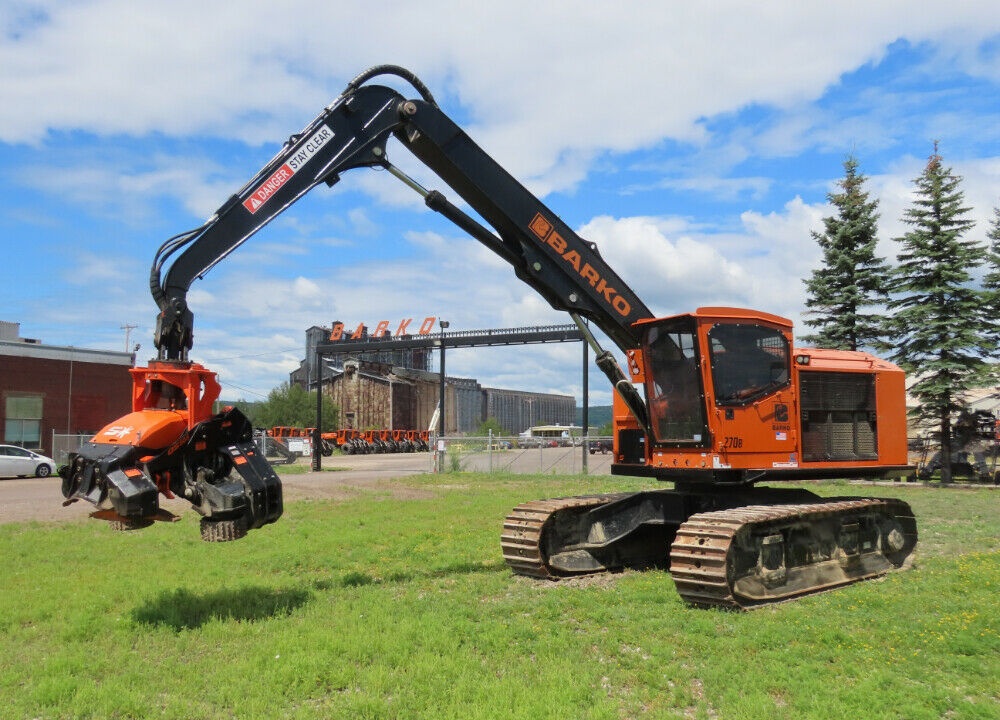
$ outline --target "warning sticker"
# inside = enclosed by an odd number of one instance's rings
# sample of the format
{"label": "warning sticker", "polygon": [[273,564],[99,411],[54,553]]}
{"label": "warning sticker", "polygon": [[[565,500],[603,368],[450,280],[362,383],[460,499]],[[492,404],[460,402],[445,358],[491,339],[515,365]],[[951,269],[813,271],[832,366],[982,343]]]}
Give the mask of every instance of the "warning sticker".
{"label": "warning sticker", "polygon": [[285,184],[330,140],[335,136],[333,132],[328,126],[323,125],[310,137],[305,142],[300,144],[291,156],[250,194],[243,202],[244,207],[251,213],[255,213]]}

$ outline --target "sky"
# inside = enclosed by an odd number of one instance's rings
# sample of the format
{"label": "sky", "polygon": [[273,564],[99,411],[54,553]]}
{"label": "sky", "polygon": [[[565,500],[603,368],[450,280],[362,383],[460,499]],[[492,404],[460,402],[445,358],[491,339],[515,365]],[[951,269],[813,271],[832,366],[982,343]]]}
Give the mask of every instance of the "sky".
{"label": "sky", "polygon": [[[789,317],[804,335],[805,279],[821,262],[813,233],[833,211],[827,200],[852,153],[879,203],[880,253],[893,263],[904,228],[901,219],[936,140],[945,164],[960,176],[975,234],[983,240],[1000,197],[1000,16],[991,0],[851,2],[616,2],[563,1],[330,3],[95,0],[1,1],[0,12],[0,320],[20,323],[21,335],[55,345],[121,350],[140,343],[139,364],[156,355],[152,339],[157,309],[149,291],[149,267],[162,241],[201,224],[362,71],[386,62],[408,68],[428,86],[440,105],[472,138],[598,250],[658,317],[712,305],[750,307]],[[307,327],[442,318],[456,331],[570,323],[520,281],[505,262],[425,207],[418,195],[387,173],[360,168],[308,194],[190,288],[188,299],[196,321],[191,358],[218,372],[225,399],[263,400],[304,358]],[[455,350],[447,356],[448,375],[476,378],[485,386],[582,396],[579,344]],[[389,143],[388,158],[429,188],[459,199],[397,143]],[[610,387],[592,371],[590,403],[610,403]],[[407,86],[382,77],[378,81],[415,97]]]}

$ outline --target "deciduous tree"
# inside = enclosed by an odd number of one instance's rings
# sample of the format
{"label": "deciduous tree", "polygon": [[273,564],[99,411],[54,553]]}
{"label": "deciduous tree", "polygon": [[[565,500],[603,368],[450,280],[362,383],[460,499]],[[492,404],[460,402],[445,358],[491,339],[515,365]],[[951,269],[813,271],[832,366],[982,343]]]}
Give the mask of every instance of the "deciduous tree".
{"label": "deciduous tree", "polygon": [[[306,427],[315,427],[316,411],[316,393],[307,391],[297,384],[284,383],[271,390],[266,401],[240,408],[257,427],[270,428],[275,426]],[[339,410],[328,396],[324,395],[322,401],[323,431],[338,429],[339,424]]]}
{"label": "deciduous tree", "polygon": [[503,428],[498,420],[491,416],[481,423],[471,435],[487,437],[492,431],[492,435],[496,437],[511,435],[510,431]]}

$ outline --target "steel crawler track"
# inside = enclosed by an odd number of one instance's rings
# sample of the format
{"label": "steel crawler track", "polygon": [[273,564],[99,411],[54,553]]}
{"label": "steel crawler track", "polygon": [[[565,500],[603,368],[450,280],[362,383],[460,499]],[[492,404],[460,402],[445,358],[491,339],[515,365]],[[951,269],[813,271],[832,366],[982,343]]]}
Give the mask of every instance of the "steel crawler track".
{"label": "steel crawler track", "polygon": [[[874,577],[900,566],[916,544],[916,524],[909,506],[900,500],[858,498],[799,504],[754,505],[694,514],[679,526],[669,550],[671,576],[683,601],[696,606],[744,609],[787,600]],[[548,565],[547,531],[556,527],[558,512],[578,513],[620,499],[624,495],[610,494],[531,501],[518,506],[505,518],[501,540],[504,558],[515,574],[553,580],[571,575]],[[772,568],[760,559],[775,547],[777,565]],[[649,547],[649,558],[664,556],[667,547]]]}
{"label": "steel crawler track", "polygon": [[[916,543],[915,521],[908,505],[902,501],[887,499],[854,499],[801,505],[753,506],[696,514],[682,524],[671,547],[671,572],[678,592],[685,601],[696,606],[743,609],[774,602],[783,601],[882,575],[900,564]],[[873,515],[897,519],[901,524],[904,545],[898,551],[885,553],[878,546],[865,555],[859,552],[804,565],[809,581],[800,584],[782,583],[762,595],[747,597],[738,592],[733,574],[735,541],[740,532],[780,532],[794,527],[814,527],[820,524],[854,520]],[[799,569],[790,568],[789,575]]]}
{"label": "steel crawler track", "polygon": [[550,569],[546,561],[547,554],[543,548],[545,528],[557,512],[569,509],[581,509],[587,507],[596,507],[615,499],[618,495],[606,494],[604,495],[583,496],[531,501],[517,506],[504,520],[501,542],[504,559],[515,574],[547,579],[553,579],[566,575]]}

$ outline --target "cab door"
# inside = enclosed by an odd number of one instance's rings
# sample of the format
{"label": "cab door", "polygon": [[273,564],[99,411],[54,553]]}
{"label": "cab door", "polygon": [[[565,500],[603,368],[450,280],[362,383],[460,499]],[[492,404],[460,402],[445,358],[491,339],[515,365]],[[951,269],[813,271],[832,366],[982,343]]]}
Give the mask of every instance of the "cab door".
{"label": "cab door", "polygon": [[745,321],[717,321],[709,327],[706,337],[714,445],[724,464],[734,467],[791,467],[798,464],[795,398],[790,381],[790,339],[783,328]]}

